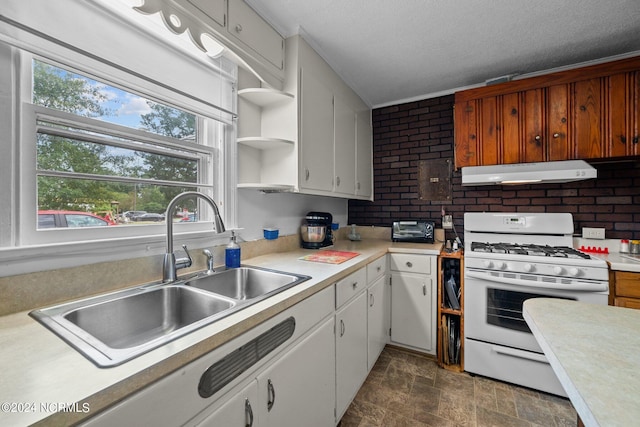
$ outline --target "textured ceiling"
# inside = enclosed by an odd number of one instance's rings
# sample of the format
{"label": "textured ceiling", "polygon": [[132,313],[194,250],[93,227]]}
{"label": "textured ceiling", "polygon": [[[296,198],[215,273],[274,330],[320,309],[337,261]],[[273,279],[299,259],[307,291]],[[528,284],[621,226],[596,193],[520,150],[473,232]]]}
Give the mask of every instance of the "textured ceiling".
{"label": "textured ceiling", "polygon": [[453,92],[453,90],[481,84],[487,80],[510,74],[527,74],[634,52],[640,55],[640,0],[245,0],[285,37],[300,33],[347,83],[368,103],[374,107]]}

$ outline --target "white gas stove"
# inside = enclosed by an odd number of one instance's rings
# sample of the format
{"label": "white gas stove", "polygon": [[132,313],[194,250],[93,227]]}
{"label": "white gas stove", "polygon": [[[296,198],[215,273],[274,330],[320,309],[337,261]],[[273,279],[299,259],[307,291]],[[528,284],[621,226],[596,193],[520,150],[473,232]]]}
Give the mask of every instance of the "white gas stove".
{"label": "white gas stove", "polygon": [[526,299],[538,297],[564,298],[597,304],[608,304],[608,268],[605,261],[572,248],[573,220],[570,213],[466,213],[464,218],[465,232],[465,370],[559,395],[565,394],[522,316],[522,304]]}

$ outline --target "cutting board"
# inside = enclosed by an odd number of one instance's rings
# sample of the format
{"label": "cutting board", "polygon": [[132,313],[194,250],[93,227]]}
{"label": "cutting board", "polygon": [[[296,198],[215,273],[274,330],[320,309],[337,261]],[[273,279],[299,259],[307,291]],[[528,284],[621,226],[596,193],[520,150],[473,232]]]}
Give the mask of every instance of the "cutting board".
{"label": "cutting board", "polygon": [[301,260],[316,262],[335,264],[339,264],[344,262],[361,254],[354,252],[328,250],[321,250],[299,258]]}

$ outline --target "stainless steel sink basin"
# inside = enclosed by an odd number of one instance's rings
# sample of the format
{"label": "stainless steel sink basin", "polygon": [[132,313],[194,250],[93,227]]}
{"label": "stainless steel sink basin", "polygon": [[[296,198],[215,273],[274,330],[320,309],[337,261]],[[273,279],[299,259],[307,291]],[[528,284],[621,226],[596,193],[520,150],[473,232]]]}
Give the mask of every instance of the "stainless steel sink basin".
{"label": "stainless steel sink basin", "polygon": [[173,340],[304,281],[310,277],[254,267],[241,267],[237,269],[197,274],[193,277],[166,284],[159,283],[124,290],[101,296],[81,300],[32,311],[30,315],[47,327],[100,367],[108,367],[118,365]]}
{"label": "stainless steel sink basin", "polygon": [[234,306],[235,302],[200,292],[196,292],[191,288],[180,286],[164,286],[145,292],[75,309],[65,314],[63,318],[113,349],[131,348],[170,334],[208,317],[215,315]]}
{"label": "stainless steel sink basin", "polygon": [[239,268],[229,269],[198,277],[185,283],[187,285],[238,300],[249,300],[271,295],[273,293],[282,291],[303,281],[309,277],[253,267],[241,267]]}

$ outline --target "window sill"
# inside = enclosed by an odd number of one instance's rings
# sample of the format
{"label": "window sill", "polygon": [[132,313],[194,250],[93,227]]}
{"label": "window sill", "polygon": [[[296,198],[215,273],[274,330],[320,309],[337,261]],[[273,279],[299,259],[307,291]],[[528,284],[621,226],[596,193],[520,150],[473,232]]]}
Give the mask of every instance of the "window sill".
{"label": "window sill", "polygon": [[[71,242],[56,244],[35,245],[19,247],[1,248],[0,253],[1,277],[6,277],[30,273],[74,267],[98,263],[162,255],[166,252],[166,234],[155,234],[153,235],[113,239],[106,239],[81,242]],[[174,250],[181,250],[180,246],[185,244],[189,247],[198,248],[212,247],[225,244],[229,241],[230,232],[217,234],[212,231],[198,231],[174,234]]]}

